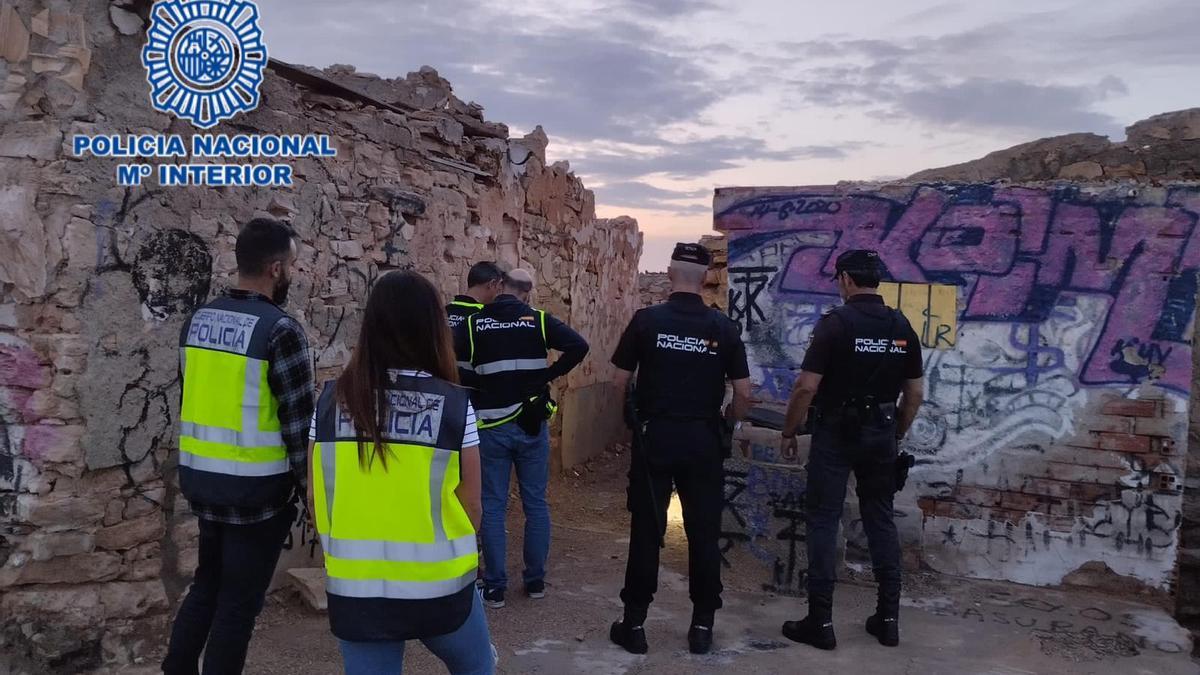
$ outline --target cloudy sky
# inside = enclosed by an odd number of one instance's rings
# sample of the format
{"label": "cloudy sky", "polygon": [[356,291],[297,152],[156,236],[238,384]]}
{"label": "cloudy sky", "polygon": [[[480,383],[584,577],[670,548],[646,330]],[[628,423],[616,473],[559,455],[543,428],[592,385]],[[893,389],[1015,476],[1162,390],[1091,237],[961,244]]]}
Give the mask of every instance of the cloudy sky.
{"label": "cloudy sky", "polygon": [[643,269],[664,270],[673,241],[693,240],[710,231],[712,188],[733,185],[805,185],[899,177],[924,169],[967,160],[1019,142],[1072,131],[1092,131],[1120,141],[1125,125],[1157,113],[1200,105],[1197,87],[1200,77],[1200,0],[1010,0],[1006,2],[915,0],[556,0],[339,0],[260,0],[268,48],[275,58],[317,66],[348,62],[362,71],[393,77],[429,64],[453,83],[457,96],[483,104],[487,118],[504,122],[518,135],[540,123],[551,138],[550,160],[566,160],[596,194],[600,216],[634,215],[647,235]]}

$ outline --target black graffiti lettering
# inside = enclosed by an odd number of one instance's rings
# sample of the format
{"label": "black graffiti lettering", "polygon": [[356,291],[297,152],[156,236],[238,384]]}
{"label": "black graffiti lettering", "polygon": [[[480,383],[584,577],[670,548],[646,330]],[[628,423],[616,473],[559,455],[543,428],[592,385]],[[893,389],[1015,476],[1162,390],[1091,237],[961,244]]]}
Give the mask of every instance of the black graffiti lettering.
{"label": "black graffiti lettering", "polygon": [[1050,622],[1049,632],[1066,632],[1074,626],[1071,622],[1054,620]]}
{"label": "black graffiti lettering", "polygon": [[1008,625],[1011,623],[1007,618],[1004,612],[997,612],[992,612],[993,618],[993,623],[1004,625]]}
{"label": "black graffiti lettering", "polygon": [[739,205],[738,212],[757,218],[773,213],[777,215],[779,220],[785,220],[792,215],[809,214],[817,213],[822,214],[835,214],[841,210],[841,202],[820,199],[798,198],[771,198],[754,200],[748,203]]}
{"label": "black graffiti lettering", "polygon": [[[1013,620],[1017,625],[1026,628],[1032,628],[1037,625],[1037,618],[1033,617],[1017,617]],[[1029,623],[1024,623],[1027,621]]]}
{"label": "black graffiti lettering", "polygon": [[785,520],[786,524],[782,530],[777,533],[776,540],[787,541],[788,553],[786,568],[780,559],[776,561],[776,584],[785,587],[791,587],[797,575],[798,550],[806,540],[804,527],[805,523],[805,517],[803,497],[792,494],[788,494],[781,498],[772,499],[774,517]]}
{"label": "black graffiti lettering", "polygon": [[1097,621],[1110,621],[1113,617],[1110,613],[1100,608],[1091,607],[1083,609],[1079,613],[1080,617]]}
{"label": "black graffiti lettering", "polygon": [[1064,605],[1056,605],[1040,599],[1027,598],[1023,598],[1017,601],[1021,606],[1031,610],[1047,613],[1053,613],[1063,609]]}
{"label": "black graffiti lettering", "polygon": [[[777,268],[768,266],[756,266],[752,267],[729,267],[730,280],[729,301],[729,315],[745,332],[754,326],[756,314],[759,322],[765,322],[766,316],[758,302],[758,297],[767,286]],[[734,289],[739,283],[744,287],[741,291]]]}
{"label": "black graffiti lettering", "polygon": [[982,613],[978,610],[973,608],[967,608],[963,613],[961,617],[962,619],[975,618],[980,622],[984,622],[984,617]]}
{"label": "black graffiti lettering", "polygon": [[751,538],[745,532],[747,524],[736,502],[741,494],[746,490],[746,472],[729,470],[725,474],[723,512],[730,514],[740,529],[730,529],[724,526],[724,518],[719,538],[723,564],[727,569],[733,567],[725,555],[739,542],[747,542]]}

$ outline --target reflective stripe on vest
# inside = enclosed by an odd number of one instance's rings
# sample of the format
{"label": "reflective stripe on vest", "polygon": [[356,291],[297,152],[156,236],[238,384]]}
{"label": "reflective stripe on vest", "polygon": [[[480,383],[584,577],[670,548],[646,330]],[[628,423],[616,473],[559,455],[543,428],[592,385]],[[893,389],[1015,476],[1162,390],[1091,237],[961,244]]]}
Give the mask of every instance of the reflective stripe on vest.
{"label": "reflective stripe on vest", "polygon": [[376,579],[350,579],[329,577],[327,581],[327,591],[337,595],[356,598],[382,598],[407,600],[430,599],[448,596],[460,591],[466,586],[475,582],[478,574],[476,567],[472,566],[470,570],[459,577],[442,580],[420,581],[400,581]]}
{"label": "reflective stripe on vest", "polygon": [[[472,397],[476,407],[478,429],[487,429],[496,427],[516,419],[520,414],[525,401],[502,405],[494,405],[507,402],[512,398],[501,392],[516,392],[520,387],[508,388],[503,378],[507,374],[548,369],[549,363],[546,353],[546,315],[544,309],[528,308],[535,314],[538,331],[542,339],[540,347],[541,356],[533,357],[527,348],[523,355],[518,351],[519,358],[495,359],[495,356],[510,354],[514,351],[507,346],[498,348],[493,342],[482,358],[493,358],[489,361],[479,362],[480,356],[476,344],[475,314],[466,327],[469,341],[469,364],[460,362],[459,367],[471,371],[481,378],[500,375],[501,383],[480,380],[477,385],[480,390]],[[483,407],[490,403],[496,407]]]}
{"label": "reflective stripe on vest", "polygon": [[484,409],[476,409],[479,428],[487,428],[501,424],[515,417],[520,411],[522,407],[523,403],[517,403],[502,408]]}
{"label": "reflective stripe on vest", "polygon": [[[464,508],[454,492],[460,481],[459,452],[435,444],[461,443],[466,407],[466,393],[448,384],[428,378],[401,377],[394,387],[393,407],[389,413],[384,441],[388,456],[386,470],[376,458],[364,468],[359,461],[359,439],[350,421],[338,410],[331,390],[322,396],[317,410],[318,428],[313,460],[313,486],[317,528],[324,552],[328,592],[345,597],[426,600],[453,595],[476,580],[478,561],[475,531]],[[373,451],[373,442],[362,438],[364,451]]]}
{"label": "reflective stripe on vest", "polygon": [[546,369],[548,366],[548,361],[545,357],[538,359],[506,359],[480,364],[474,366],[474,372],[480,375],[488,375],[503,372],[527,370],[535,370]]}
{"label": "reflective stripe on vest", "polygon": [[180,355],[183,374],[183,399],[180,415],[180,466],[200,471],[243,477],[263,477],[289,473],[290,468],[278,418],[278,403],[267,381],[268,361],[248,355],[252,339],[260,317],[242,312],[206,307],[193,314]]}

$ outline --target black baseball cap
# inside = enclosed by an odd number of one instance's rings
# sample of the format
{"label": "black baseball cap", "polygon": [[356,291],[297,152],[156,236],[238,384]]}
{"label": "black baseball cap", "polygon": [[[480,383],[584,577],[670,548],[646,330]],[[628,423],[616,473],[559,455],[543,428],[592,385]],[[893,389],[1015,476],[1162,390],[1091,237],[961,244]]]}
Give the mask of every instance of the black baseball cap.
{"label": "black baseball cap", "polygon": [[835,276],[843,272],[864,272],[880,274],[884,268],[877,252],[873,250],[861,249],[855,249],[844,252],[837,257],[835,265]]}
{"label": "black baseball cap", "polygon": [[712,257],[710,252],[704,247],[696,243],[677,243],[671,256],[671,260],[707,266],[711,264]]}

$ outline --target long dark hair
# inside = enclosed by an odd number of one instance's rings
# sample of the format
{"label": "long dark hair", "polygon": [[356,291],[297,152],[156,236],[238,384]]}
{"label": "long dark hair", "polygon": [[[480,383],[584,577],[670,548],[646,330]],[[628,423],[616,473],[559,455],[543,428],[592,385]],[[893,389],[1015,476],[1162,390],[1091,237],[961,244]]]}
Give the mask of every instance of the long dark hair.
{"label": "long dark hair", "polygon": [[360,440],[358,451],[360,466],[366,467],[376,458],[385,469],[387,460],[381,432],[388,407],[385,397],[389,369],[423,370],[442,380],[457,384],[458,376],[452,340],[440,293],[425,277],[413,271],[392,271],[378,279],[371,290],[366,306],[358,340],[348,364],[336,383],[336,401],[349,415],[360,434],[368,434],[374,445],[369,451]]}

